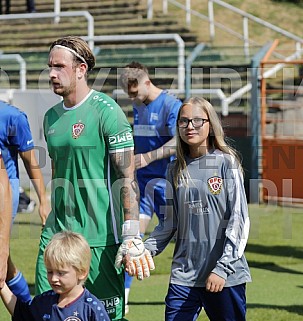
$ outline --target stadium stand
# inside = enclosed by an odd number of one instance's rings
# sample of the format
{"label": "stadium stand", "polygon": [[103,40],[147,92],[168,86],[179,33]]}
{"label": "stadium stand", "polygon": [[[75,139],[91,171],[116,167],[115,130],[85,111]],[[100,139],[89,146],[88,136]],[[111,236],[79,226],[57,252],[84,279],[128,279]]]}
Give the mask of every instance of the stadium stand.
{"label": "stadium stand", "polygon": [[[124,1],[120,0],[88,1],[74,0],[61,0],[61,11],[78,11],[87,10],[94,18],[94,33],[97,37],[101,35],[161,34],[179,34],[186,44],[185,49],[187,54],[194,48],[197,43],[203,41],[203,34],[185,27],[184,19],[180,19],[179,15],[164,15],[160,11],[155,12],[152,20],[147,19],[147,5],[145,1],[135,0]],[[46,67],[48,47],[55,38],[69,34],[87,36],[87,22],[85,17],[61,17],[60,23],[55,23],[53,18],[34,19],[30,18],[14,20],[2,20],[0,15],[0,24],[1,32],[0,36],[1,52],[5,54],[20,54],[26,62],[26,69],[27,89],[48,88],[47,74],[41,73]],[[178,53],[175,42],[171,41],[144,42],[128,41],[130,42],[96,43],[95,50],[97,61],[96,68],[90,77],[91,81],[96,88],[110,94],[117,86],[117,68],[122,67],[132,60],[139,60],[151,68],[151,74],[155,73],[153,68],[176,68],[178,63]],[[238,56],[237,61],[243,60],[243,54],[239,55],[236,49],[230,46],[222,55],[222,48],[207,48],[195,63],[196,67],[204,66],[203,86],[214,85],[216,76],[213,72],[213,81],[208,78],[209,67],[220,66],[229,67],[228,56]],[[19,65],[13,60],[7,61],[1,61],[1,65],[9,76],[9,84],[2,84],[2,88],[19,88]],[[36,7],[37,13],[54,12],[54,1],[48,0],[36,0]],[[11,14],[21,14],[26,12],[24,0],[16,0],[11,5]],[[176,88],[176,82],[166,75],[157,76],[157,85]],[[230,91],[229,85],[227,81],[222,86],[224,90]],[[244,66],[239,66],[239,71],[246,70],[247,62],[243,61]],[[198,79],[192,86],[201,86],[201,79]]]}
{"label": "stadium stand", "polygon": [[[51,42],[59,36],[70,35],[87,36],[87,20],[83,17],[61,17],[60,23],[54,23],[54,18],[34,19],[2,20],[0,15],[0,24],[1,32],[0,36],[1,52],[5,54],[19,53],[25,59],[27,66],[27,89],[38,88],[38,78],[46,65],[47,50]],[[78,11],[87,10],[94,18],[94,35],[153,33],[178,33],[186,43],[194,44],[197,38],[195,34],[184,27],[177,18],[158,16],[151,20],[146,19],[146,4],[138,0],[123,1],[119,0],[91,1],[69,0],[62,0],[61,5],[61,11]],[[122,66],[129,61],[129,57],[138,57],[146,48],[146,44],[141,46],[135,55],[135,49],[124,43],[104,44],[96,48],[97,64],[96,69]],[[168,54],[164,52],[161,59],[156,59],[159,55],[155,53],[155,49],[158,53],[164,50],[163,43],[161,49],[149,43],[146,59],[153,65],[166,63],[172,56],[170,47]],[[4,65],[5,71],[9,74],[11,87],[18,87],[19,67],[14,61],[8,62]],[[37,13],[54,12],[54,1],[46,0],[36,0],[36,7]],[[11,14],[17,14],[24,13],[26,8],[23,0],[15,0],[11,6]],[[111,92],[113,88],[103,89],[107,92]]]}

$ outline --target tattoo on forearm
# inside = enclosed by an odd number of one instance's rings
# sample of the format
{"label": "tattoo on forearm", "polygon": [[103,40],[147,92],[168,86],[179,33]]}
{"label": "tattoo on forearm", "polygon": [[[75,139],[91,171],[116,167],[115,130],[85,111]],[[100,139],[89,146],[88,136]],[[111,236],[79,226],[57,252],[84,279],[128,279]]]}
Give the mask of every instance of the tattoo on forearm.
{"label": "tattoo on forearm", "polygon": [[122,207],[123,205],[125,219],[130,219],[139,220],[139,208],[138,204],[139,194],[138,184],[134,178],[134,173],[135,169],[134,164],[134,158],[133,151],[125,151],[127,152],[116,153],[111,155],[112,160],[119,180],[120,180]]}

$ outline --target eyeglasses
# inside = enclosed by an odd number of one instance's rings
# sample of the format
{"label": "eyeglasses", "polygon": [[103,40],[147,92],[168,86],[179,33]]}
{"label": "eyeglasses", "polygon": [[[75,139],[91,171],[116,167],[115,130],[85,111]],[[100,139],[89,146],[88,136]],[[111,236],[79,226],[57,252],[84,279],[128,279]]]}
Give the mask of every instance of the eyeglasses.
{"label": "eyeglasses", "polygon": [[199,128],[203,127],[204,123],[209,122],[209,119],[197,118],[190,119],[186,118],[179,118],[177,122],[177,126],[180,128],[187,128],[190,122],[191,122],[193,127],[195,128]]}

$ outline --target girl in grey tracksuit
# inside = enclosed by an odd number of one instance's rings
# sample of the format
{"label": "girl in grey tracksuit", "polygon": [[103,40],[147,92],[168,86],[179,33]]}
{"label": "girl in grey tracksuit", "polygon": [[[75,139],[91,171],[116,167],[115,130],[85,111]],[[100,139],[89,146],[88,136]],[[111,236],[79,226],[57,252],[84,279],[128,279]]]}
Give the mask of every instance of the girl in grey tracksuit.
{"label": "girl in grey tracksuit", "polygon": [[245,283],[251,281],[250,273],[244,253],[249,231],[249,219],[241,166],[236,153],[225,141],[223,130],[215,110],[209,102],[201,98],[192,98],[181,106],[177,121],[177,159],[168,166],[167,185],[167,203],[164,222],[157,226],[145,242],[145,246],[154,256],[162,252],[171,239],[175,236],[175,247],[171,270],[170,284],[166,298],[165,321],[195,321],[203,307],[210,320],[215,321],[240,321],[245,320],[246,308]]}

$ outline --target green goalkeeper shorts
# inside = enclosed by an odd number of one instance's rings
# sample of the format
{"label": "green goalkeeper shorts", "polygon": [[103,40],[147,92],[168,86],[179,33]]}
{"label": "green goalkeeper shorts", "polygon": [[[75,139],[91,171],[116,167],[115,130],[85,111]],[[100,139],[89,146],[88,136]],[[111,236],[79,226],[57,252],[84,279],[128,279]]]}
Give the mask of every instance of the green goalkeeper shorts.
{"label": "green goalkeeper shorts", "polygon": [[[91,248],[92,256],[90,271],[85,284],[86,288],[103,302],[106,310],[111,320],[116,321],[128,321],[123,318],[124,314],[125,301],[124,296],[124,273],[123,269],[116,269],[114,264],[117,251],[118,251],[119,245],[112,245],[114,246],[98,247]],[[43,254],[45,246],[40,241],[40,246],[36,268],[36,295],[51,289],[47,279],[47,275],[43,259]]]}

